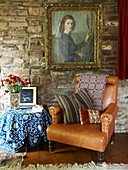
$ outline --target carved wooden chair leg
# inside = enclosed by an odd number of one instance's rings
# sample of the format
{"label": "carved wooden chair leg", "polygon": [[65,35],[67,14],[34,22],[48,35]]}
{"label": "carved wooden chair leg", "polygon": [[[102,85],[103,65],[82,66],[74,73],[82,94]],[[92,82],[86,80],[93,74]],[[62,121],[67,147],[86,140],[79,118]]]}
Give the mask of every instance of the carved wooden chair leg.
{"label": "carved wooden chair leg", "polygon": [[54,142],[50,140],[49,141],[49,150],[50,152],[54,151]]}
{"label": "carved wooden chair leg", "polygon": [[114,144],[115,140],[115,132],[113,132],[110,142],[112,144]]}
{"label": "carved wooden chair leg", "polygon": [[98,163],[101,164],[103,163],[104,157],[104,152],[98,152]]}

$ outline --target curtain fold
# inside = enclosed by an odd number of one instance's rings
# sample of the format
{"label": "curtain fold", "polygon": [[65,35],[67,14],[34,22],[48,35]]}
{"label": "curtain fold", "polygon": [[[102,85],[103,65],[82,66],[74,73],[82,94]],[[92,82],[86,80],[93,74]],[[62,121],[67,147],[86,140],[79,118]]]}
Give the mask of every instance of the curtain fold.
{"label": "curtain fold", "polygon": [[117,75],[119,79],[128,79],[128,0],[118,0],[118,4],[119,20],[118,37],[118,41],[117,58],[116,73],[116,77]]}

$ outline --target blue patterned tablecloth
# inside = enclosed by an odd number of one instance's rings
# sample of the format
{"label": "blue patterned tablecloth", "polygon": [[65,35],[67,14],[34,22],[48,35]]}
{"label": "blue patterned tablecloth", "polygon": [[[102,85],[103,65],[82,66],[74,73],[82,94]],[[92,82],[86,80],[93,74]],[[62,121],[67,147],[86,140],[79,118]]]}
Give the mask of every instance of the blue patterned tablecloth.
{"label": "blue patterned tablecloth", "polygon": [[40,142],[43,136],[44,140],[44,142],[47,142],[47,139],[46,130],[49,125],[52,124],[52,121],[50,116],[45,109],[41,112],[33,113],[27,113],[25,112],[29,110],[28,109],[20,110],[14,109],[10,110],[10,108],[6,108],[2,113],[0,117],[0,147],[9,150],[16,151],[23,146],[25,137],[28,137],[28,141],[31,148],[32,147],[37,146]]}

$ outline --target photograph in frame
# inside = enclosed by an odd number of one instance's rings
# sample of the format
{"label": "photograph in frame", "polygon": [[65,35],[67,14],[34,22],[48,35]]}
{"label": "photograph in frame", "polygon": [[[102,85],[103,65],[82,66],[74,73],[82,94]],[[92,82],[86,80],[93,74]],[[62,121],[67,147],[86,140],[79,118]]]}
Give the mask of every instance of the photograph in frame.
{"label": "photograph in frame", "polygon": [[20,93],[20,106],[28,105],[29,107],[31,105],[32,106],[36,104],[37,104],[37,88],[35,87],[23,87]]}

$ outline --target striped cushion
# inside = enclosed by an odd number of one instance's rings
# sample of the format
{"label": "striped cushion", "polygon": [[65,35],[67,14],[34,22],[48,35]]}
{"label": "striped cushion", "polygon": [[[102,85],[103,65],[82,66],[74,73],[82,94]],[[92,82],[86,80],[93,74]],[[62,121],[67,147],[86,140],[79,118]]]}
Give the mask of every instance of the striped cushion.
{"label": "striped cushion", "polygon": [[56,97],[59,103],[59,104],[61,107],[63,111],[64,123],[65,124],[76,123],[80,122],[80,120],[79,109],[82,108],[82,107],[78,100],[77,99],[73,99],[72,96],[64,95],[57,95],[54,97]]}
{"label": "striped cushion", "polygon": [[84,88],[82,89],[75,94],[73,94],[73,97],[77,99],[81,104],[83,104],[85,109],[93,109],[93,105],[90,97],[86,89]]}

